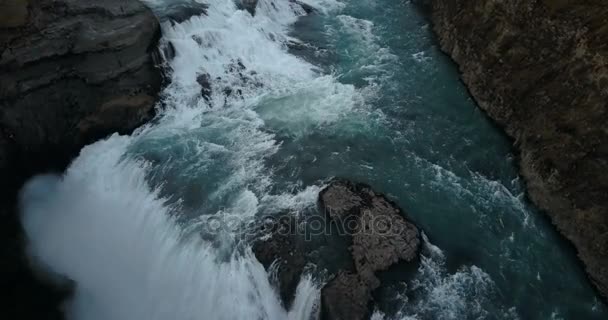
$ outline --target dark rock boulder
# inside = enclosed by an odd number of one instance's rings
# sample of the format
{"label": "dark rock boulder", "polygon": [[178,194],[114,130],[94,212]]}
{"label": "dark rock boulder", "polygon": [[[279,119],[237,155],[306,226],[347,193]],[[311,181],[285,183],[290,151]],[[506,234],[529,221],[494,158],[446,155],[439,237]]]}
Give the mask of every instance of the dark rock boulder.
{"label": "dark rock boulder", "polygon": [[[421,243],[420,233],[415,225],[407,220],[404,214],[397,206],[382,195],[376,193],[367,185],[353,183],[345,180],[335,180],[319,194],[319,208],[324,214],[324,219],[312,219],[309,225],[314,225],[315,234],[309,233],[318,239],[332,232],[338,232],[342,238],[346,238],[348,245],[341,246],[338,242],[328,243],[337,249],[332,252],[344,257],[349,261],[327,273],[330,280],[322,289],[321,298],[323,318],[333,320],[342,319],[355,320],[368,318],[372,299],[372,292],[381,285],[376,273],[387,270],[399,262],[410,262],[417,259]],[[259,261],[269,270],[276,272],[278,282],[276,285],[285,304],[289,306],[300,278],[309,263],[317,265],[323,262],[312,258],[311,253],[317,249],[311,245],[312,238],[305,237],[307,221],[293,214],[289,214],[268,221],[261,229],[262,238],[254,243],[253,251]],[[324,241],[338,240],[328,236]],[[319,222],[326,225],[319,229]]]}
{"label": "dark rock boulder", "polygon": [[608,62],[607,29],[608,6],[605,0],[570,1],[558,0],[513,0],[509,1],[489,0],[431,0],[432,20],[442,48],[459,65],[463,80],[480,107],[512,137],[519,152],[520,170],[527,184],[527,190],[532,201],[548,214],[561,233],[573,243],[592,281],[603,295],[608,298],[608,161],[608,132],[605,127],[608,120]]}
{"label": "dark rock boulder", "polygon": [[236,0],[237,2],[237,7],[241,10],[245,10],[249,12],[252,16],[255,16],[256,8],[257,8],[258,0]]}
{"label": "dark rock boulder", "polygon": [[198,2],[193,0],[182,0],[173,2],[167,6],[163,4],[163,8],[157,12],[160,17],[161,22],[168,21],[172,23],[181,23],[189,19],[194,16],[207,15],[207,10],[209,6],[207,4]]}
{"label": "dark rock boulder", "polygon": [[367,185],[354,183],[344,180],[336,180],[320,193],[319,200],[320,208],[336,223],[340,224],[345,232],[351,236],[352,242],[350,249],[355,269],[340,273],[323,288],[322,293],[323,311],[326,319],[365,319],[368,315],[368,306],[371,301],[371,292],[380,286],[380,281],[375,274],[384,271],[400,261],[410,262],[417,259],[421,244],[421,237],[418,228],[406,219],[404,214],[399,207],[384,196],[376,193]]}
{"label": "dark rock boulder", "polygon": [[287,214],[275,219],[268,219],[260,230],[267,239],[255,242],[252,248],[256,257],[267,269],[276,268],[277,281],[274,285],[279,289],[279,293],[285,305],[290,306],[293,300],[294,294],[302,274],[307,264],[306,256],[308,252],[297,235],[298,222],[296,216]]}
{"label": "dark rock boulder", "polygon": [[[155,67],[150,53],[155,50],[160,33],[158,22],[151,12],[138,1],[109,0],[104,2],[75,0],[39,1],[32,0],[29,4],[29,19],[27,24],[21,27],[0,29],[0,43],[2,47],[2,55],[0,59],[0,124],[12,144],[23,147],[24,154],[13,154],[14,160],[23,161],[25,154],[56,149],[61,154],[73,154],[83,145],[114,131],[127,132],[135,128],[150,118],[154,111],[155,97],[160,88],[161,80],[160,72]],[[109,116],[119,110],[126,113],[105,121]]]}
{"label": "dark rock boulder", "polygon": [[205,73],[201,74],[199,74],[196,79],[197,83],[201,86],[201,94],[204,99],[208,100],[210,97],[212,93],[211,80],[209,74]]}
{"label": "dark rock boulder", "polygon": [[356,320],[369,318],[370,313],[370,305],[372,298],[372,290],[368,284],[358,275],[349,272],[341,271],[322,289],[322,316],[324,319],[339,320]]}
{"label": "dark rock boulder", "polygon": [[137,0],[10,0],[0,2],[0,175],[3,179],[0,194],[0,275],[0,285],[4,298],[0,304],[4,313],[18,319],[62,318],[58,303],[64,297],[65,291],[47,285],[32,275],[23,252],[22,230],[17,217],[16,200],[18,190],[27,178],[37,173],[63,170],[82,146],[113,132],[127,133],[143,123],[153,116],[156,97],[161,85],[161,75],[152,58],[160,33],[159,24],[151,11]]}
{"label": "dark rock boulder", "polygon": [[317,12],[317,11],[314,7],[310,5],[297,0],[291,0],[289,1],[298,4],[306,13],[307,14],[312,14]]}

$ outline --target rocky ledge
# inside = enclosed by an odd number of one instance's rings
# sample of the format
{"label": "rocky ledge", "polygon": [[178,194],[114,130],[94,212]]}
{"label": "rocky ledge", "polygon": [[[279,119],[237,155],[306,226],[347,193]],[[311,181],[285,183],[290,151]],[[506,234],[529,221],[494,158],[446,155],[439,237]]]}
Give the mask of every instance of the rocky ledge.
{"label": "rocky ledge", "polygon": [[[344,266],[330,272],[329,281],[321,290],[321,307],[323,319],[338,320],[353,320],[369,318],[373,300],[372,292],[381,286],[381,282],[377,276],[379,272],[385,271],[401,262],[412,262],[417,260],[421,244],[420,232],[414,224],[406,219],[404,212],[395,204],[382,195],[374,192],[369,186],[342,180],[336,180],[319,193],[319,208],[324,214],[326,224],[332,224],[336,228],[328,227],[323,230],[336,230],[347,239],[347,261]],[[297,223],[289,216],[284,216],[266,230],[269,236],[255,243],[253,249],[256,256],[266,268],[277,267],[278,285],[282,300],[289,304],[298,282],[308,263],[320,263],[311,259],[305,241],[300,235]]]}
{"label": "rocky ledge", "polygon": [[34,174],[51,170],[62,171],[84,145],[114,132],[127,133],[152,117],[157,95],[161,86],[161,75],[153,60],[160,33],[159,23],[151,12],[137,0],[1,0],[0,5],[0,174],[2,181],[0,200],[1,225],[0,230],[0,280],[4,298],[1,303],[3,312],[19,319],[42,318],[62,318],[57,306],[64,293],[37,280],[29,269],[23,253],[22,231],[18,221],[15,205],[18,190],[24,181]]}
{"label": "rocky ledge", "polygon": [[476,0],[430,0],[434,27],[443,49],[459,64],[463,80],[480,107],[512,136],[520,153],[520,170],[527,183],[529,198],[547,213],[560,232],[574,244],[590,278],[601,294],[608,298],[608,132],[606,124],[608,120],[608,4],[605,0],[572,1],[560,0]]}

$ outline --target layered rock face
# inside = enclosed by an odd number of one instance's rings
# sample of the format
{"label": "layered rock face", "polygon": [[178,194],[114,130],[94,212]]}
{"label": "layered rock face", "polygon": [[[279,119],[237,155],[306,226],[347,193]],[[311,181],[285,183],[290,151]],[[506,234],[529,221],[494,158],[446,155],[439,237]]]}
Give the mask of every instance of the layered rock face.
{"label": "layered rock face", "polygon": [[50,170],[61,171],[84,145],[113,132],[129,132],[153,116],[155,101],[161,85],[161,75],[152,58],[152,52],[156,50],[160,29],[156,17],[137,0],[0,0],[0,176],[2,180],[0,207],[2,223],[0,229],[0,286],[6,299],[2,299],[2,311],[21,319],[36,318],[60,318],[56,303],[62,296],[35,279],[27,267],[23,252],[22,232],[18,222],[15,205],[17,192],[23,182],[31,175]]}
{"label": "layered rock face", "polygon": [[443,49],[459,64],[463,79],[481,108],[513,137],[520,154],[521,172],[526,181],[531,199],[548,214],[555,225],[575,245],[592,281],[604,296],[608,298],[608,128],[608,2],[601,0],[572,1],[564,0],[476,0],[431,0],[433,23]]}

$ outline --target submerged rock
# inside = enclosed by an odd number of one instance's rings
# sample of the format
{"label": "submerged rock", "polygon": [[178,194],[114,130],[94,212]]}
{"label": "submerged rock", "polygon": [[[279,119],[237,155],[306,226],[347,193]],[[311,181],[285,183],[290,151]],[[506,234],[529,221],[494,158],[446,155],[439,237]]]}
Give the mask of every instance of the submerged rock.
{"label": "submerged rock", "polygon": [[0,2],[0,176],[3,180],[0,195],[0,233],[1,287],[5,297],[0,304],[4,313],[18,319],[61,318],[59,299],[64,298],[62,290],[51,287],[36,279],[28,267],[23,250],[21,228],[17,217],[16,200],[18,190],[24,181],[33,174],[55,170],[62,170],[84,145],[113,132],[127,133],[152,117],[156,98],[161,86],[161,72],[156,68],[151,53],[155,52],[160,34],[159,24],[154,15],[140,1],[130,0],[86,1],[82,0],[15,0]]}
{"label": "submerged rock", "polygon": [[463,80],[479,106],[513,138],[520,153],[520,169],[532,201],[548,214],[561,233],[572,241],[593,283],[604,296],[608,298],[608,162],[608,132],[605,127],[608,120],[608,55],[606,18],[608,14],[608,7],[605,0],[573,1],[544,0],[540,1],[518,0],[507,1],[489,0],[431,0],[432,18],[443,50],[459,64]]}

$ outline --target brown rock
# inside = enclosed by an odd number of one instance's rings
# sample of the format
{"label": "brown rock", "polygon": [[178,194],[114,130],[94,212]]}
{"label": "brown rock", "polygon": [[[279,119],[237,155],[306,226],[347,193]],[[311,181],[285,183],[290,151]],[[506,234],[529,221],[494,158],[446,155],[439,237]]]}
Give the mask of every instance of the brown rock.
{"label": "brown rock", "polygon": [[459,64],[463,80],[480,107],[515,139],[515,145],[520,152],[521,175],[525,178],[531,199],[548,214],[561,233],[573,242],[592,281],[604,296],[608,297],[608,193],[608,89],[608,41],[608,3],[603,0],[573,1],[551,0],[514,0],[510,1],[488,0],[431,0],[433,21],[443,49]]}

